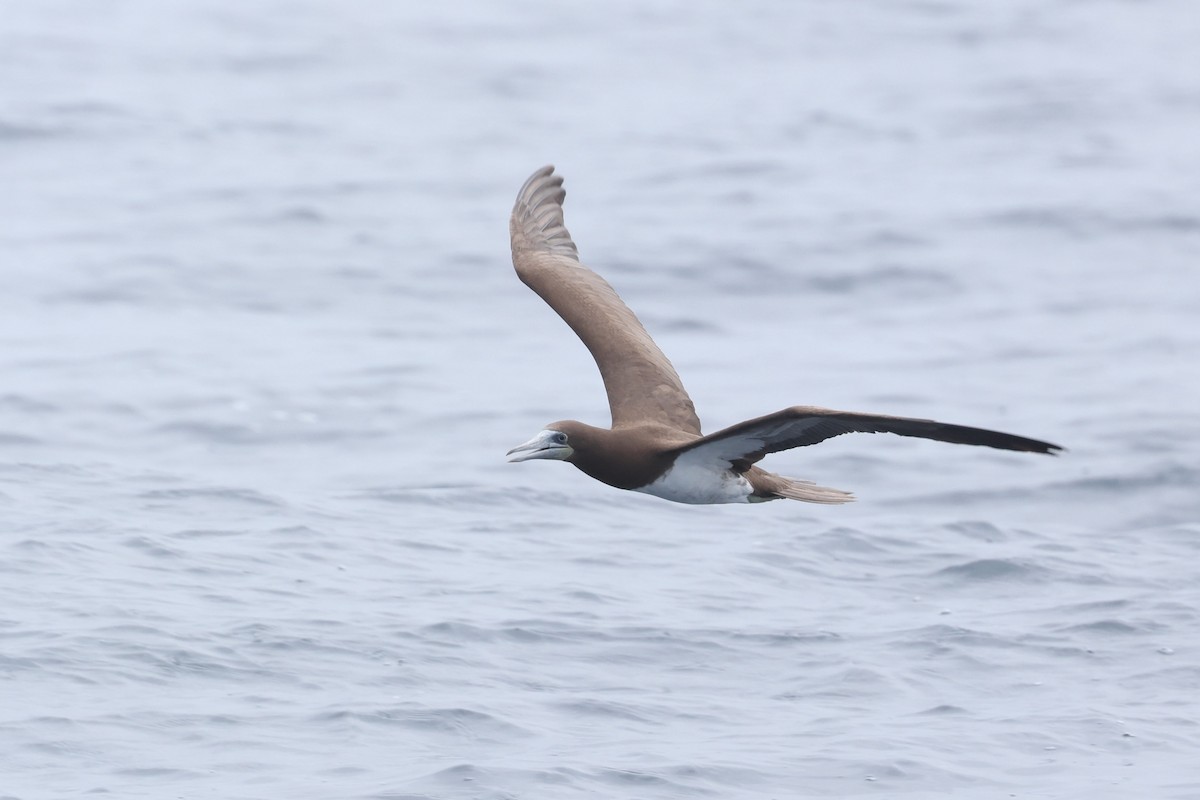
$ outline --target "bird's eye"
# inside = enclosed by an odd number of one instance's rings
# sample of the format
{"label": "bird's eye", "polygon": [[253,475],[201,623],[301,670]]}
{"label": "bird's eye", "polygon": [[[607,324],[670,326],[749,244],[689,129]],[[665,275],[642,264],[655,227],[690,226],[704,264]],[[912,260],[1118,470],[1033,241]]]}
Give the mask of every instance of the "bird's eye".
{"label": "bird's eye", "polygon": [[561,444],[565,444],[568,438],[566,434],[561,432],[556,432],[553,438],[556,443]]}

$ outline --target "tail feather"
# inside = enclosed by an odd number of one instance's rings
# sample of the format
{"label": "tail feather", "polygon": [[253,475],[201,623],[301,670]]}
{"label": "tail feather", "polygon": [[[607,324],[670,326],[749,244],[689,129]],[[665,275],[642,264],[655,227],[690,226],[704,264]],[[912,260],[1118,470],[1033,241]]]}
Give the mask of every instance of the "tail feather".
{"label": "tail feather", "polygon": [[819,486],[812,482],[782,477],[780,484],[774,491],[781,498],[821,504],[842,504],[854,501],[854,494],[834,488]]}
{"label": "tail feather", "polygon": [[752,478],[755,491],[751,498],[752,503],[780,499],[787,499],[820,504],[842,504],[854,501],[853,494],[837,489],[817,485],[813,482],[776,475],[771,473],[760,472]]}
{"label": "tail feather", "polygon": [[753,491],[749,498],[750,502],[760,502],[781,499],[787,499],[820,504],[841,504],[854,501],[854,497],[851,493],[836,489],[817,485],[809,481],[791,478],[768,472],[758,467],[752,467],[744,473],[751,485]]}

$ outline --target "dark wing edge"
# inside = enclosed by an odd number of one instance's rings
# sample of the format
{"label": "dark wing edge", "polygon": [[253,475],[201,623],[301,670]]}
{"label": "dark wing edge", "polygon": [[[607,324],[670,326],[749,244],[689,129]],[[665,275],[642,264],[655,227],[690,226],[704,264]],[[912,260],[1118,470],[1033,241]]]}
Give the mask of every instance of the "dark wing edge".
{"label": "dark wing edge", "polygon": [[[729,452],[730,447],[723,448],[722,457],[743,469],[771,453],[819,443],[833,437],[853,432],[874,433],[889,433],[950,443],[990,447],[1005,450],[1055,455],[1064,450],[1061,446],[1043,441],[1002,432],[923,419],[840,411],[813,407],[798,406],[737,424],[698,439],[678,448],[678,453],[726,441],[732,448],[743,452]],[[734,444],[740,440],[741,448]]]}
{"label": "dark wing edge", "polygon": [[614,427],[659,423],[697,435],[702,431],[694,407],[676,371],[636,317],[606,280],[580,262],[577,248],[565,226],[562,204],[566,196],[562,177],[554,174],[554,166],[544,166],[533,174],[524,184],[517,197],[510,222],[513,264],[520,279],[544,300],[574,331],[595,359],[605,385]]}

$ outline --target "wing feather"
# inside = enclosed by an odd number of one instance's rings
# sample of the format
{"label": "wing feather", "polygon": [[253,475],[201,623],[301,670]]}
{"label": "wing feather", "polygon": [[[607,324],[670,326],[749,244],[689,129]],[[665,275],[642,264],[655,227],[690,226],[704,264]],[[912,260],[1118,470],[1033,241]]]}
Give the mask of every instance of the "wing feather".
{"label": "wing feather", "polygon": [[854,432],[885,433],[928,439],[951,443],[984,446],[1008,450],[1049,454],[1054,455],[1063,449],[1057,445],[1007,433],[922,419],[839,411],[814,407],[796,406],[762,417],[739,423],[691,442],[678,448],[677,452],[702,451],[708,455],[728,462],[741,472],[768,454],[798,447],[812,445],[840,435]]}
{"label": "wing feather", "polygon": [[562,207],[565,196],[562,177],[554,174],[552,165],[536,171],[519,191],[510,222],[513,261],[519,278],[552,307],[576,333],[595,358],[606,388],[614,428],[657,423],[698,435],[701,427],[692,402],[675,370],[636,317],[604,279],[580,262],[576,246],[565,226]]}

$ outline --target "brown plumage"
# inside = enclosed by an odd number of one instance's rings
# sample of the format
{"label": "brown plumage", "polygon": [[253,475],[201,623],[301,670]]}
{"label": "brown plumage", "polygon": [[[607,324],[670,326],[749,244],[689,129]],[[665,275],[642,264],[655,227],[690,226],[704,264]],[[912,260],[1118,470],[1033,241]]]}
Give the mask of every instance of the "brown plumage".
{"label": "brown plumage", "polygon": [[926,420],[796,406],[704,436],[692,402],[672,365],[610,285],[580,261],[577,249],[564,224],[562,180],[549,165],[535,172],[520,190],[510,221],[513,260],[518,276],[565,320],[593,355],[603,379],[611,411],[610,430],[568,420],[550,424],[538,436],[508,453],[513,461],[547,458],[569,461],[591,477],[618,488],[640,491],[687,503],[750,502],[785,498],[821,503],[841,503],[853,499],[850,494],[767,472],[753,465],[767,454],[814,443],[849,432],[890,433],[954,443],[1049,454],[1062,450],[1056,445],[1011,434]]}
{"label": "brown plumage", "polygon": [[552,175],[553,167],[545,167],[534,174],[520,192],[510,222],[513,261],[518,276],[563,318],[592,353],[601,373],[609,399],[613,428],[636,426],[652,421],[699,435],[701,427],[692,402],[675,370],[636,317],[604,279],[579,261],[576,247],[564,225],[562,205],[565,195],[562,176]]}

